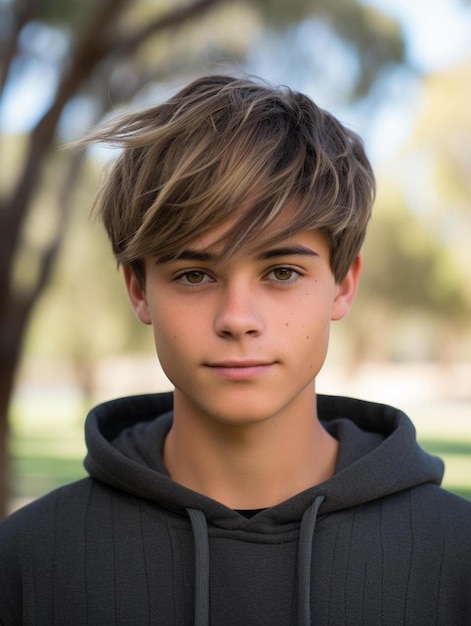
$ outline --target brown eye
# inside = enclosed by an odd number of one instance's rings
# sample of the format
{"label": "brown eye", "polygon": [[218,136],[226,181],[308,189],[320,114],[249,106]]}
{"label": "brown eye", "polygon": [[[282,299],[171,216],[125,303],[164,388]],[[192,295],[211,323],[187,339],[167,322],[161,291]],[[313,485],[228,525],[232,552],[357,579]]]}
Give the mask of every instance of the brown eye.
{"label": "brown eye", "polygon": [[200,271],[195,270],[185,273],[185,275],[184,275],[187,281],[192,284],[197,284],[203,282],[205,275],[204,273]]}
{"label": "brown eye", "polygon": [[273,269],[273,274],[277,280],[283,281],[287,281],[291,279],[293,276],[293,270],[289,268],[278,268],[274,270]]}

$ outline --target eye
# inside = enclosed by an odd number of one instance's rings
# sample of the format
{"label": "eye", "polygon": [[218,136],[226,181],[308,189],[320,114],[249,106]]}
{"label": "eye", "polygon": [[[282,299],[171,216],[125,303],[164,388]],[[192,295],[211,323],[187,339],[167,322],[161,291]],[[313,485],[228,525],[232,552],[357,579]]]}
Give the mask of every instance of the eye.
{"label": "eye", "polygon": [[287,286],[292,284],[299,280],[303,275],[301,271],[288,266],[279,266],[271,269],[266,275],[266,280],[271,281],[274,285],[283,286]]}
{"label": "eye", "polygon": [[282,281],[290,281],[295,273],[296,272],[292,269],[287,267],[281,267],[273,270],[273,275],[277,280]]}
{"label": "eye", "polygon": [[195,270],[185,273],[184,277],[187,281],[188,282],[192,284],[197,284],[203,282],[205,277],[204,273],[200,271]]}
{"label": "eye", "polygon": [[176,278],[176,281],[181,284],[187,286],[196,286],[204,284],[212,281],[211,277],[205,272],[201,270],[193,269],[194,270],[189,270],[179,274]]}

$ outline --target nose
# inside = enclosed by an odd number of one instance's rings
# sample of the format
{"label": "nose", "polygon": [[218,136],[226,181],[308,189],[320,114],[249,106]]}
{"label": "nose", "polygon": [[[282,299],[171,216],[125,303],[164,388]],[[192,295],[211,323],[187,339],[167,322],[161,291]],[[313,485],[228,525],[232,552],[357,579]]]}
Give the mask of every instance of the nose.
{"label": "nose", "polygon": [[256,296],[248,285],[238,284],[239,285],[232,284],[227,286],[220,295],[214,322],[216,333],[222,337],[239,339],[246,336],[258,336],[263,330],[264,325],[263,320]]}

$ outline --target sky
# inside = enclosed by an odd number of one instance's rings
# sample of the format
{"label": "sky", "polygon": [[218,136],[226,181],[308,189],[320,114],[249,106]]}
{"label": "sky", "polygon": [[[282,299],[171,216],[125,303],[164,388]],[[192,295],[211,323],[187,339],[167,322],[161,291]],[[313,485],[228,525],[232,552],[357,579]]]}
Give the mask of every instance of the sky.
{"label": "sky", "polygon": [[419,69],[425,72],[437,71],[460,61],[471,53],[471,2],[463,0],[363,0],[363,4],[369,4],[396,18],[402,23],[405,33],[409,59]]}

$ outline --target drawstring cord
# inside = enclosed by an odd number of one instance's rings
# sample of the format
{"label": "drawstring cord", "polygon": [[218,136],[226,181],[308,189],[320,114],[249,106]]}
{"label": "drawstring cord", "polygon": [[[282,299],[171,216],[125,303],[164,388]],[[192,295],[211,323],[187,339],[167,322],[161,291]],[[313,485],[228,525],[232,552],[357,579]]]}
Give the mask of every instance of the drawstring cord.
{"label": "drawstring cord", "polygon": [[[317,496],[302,516],[298,545],[297,571],[298,575],[298,626],[311,626],[311,569],[313,538],[319,508],[324,500],[325,496]],[[195,547],[195,614],[194,626],[209,626],[209,547],[207,523],[204,514],[200,510],[188,508],[187,511],[192,525]]]}
{"label": "drawstring cord", "polygon": [[195,617],[194,626],[209,626],[209,547],[207,525],[205,516],[200,510],[188,508],[187,511],[189,515],[193,532],[195,547]]}
{"label": "drawstring cord", "polygon": [[298,626],[311,626],[311,567],[313,539],[318,511],[325,498],[322,496],[317,496],[309,507],[307,508],[302,517],[298,546],[298,557],[297,561],[298,577],[298,618],[297,622]]}

